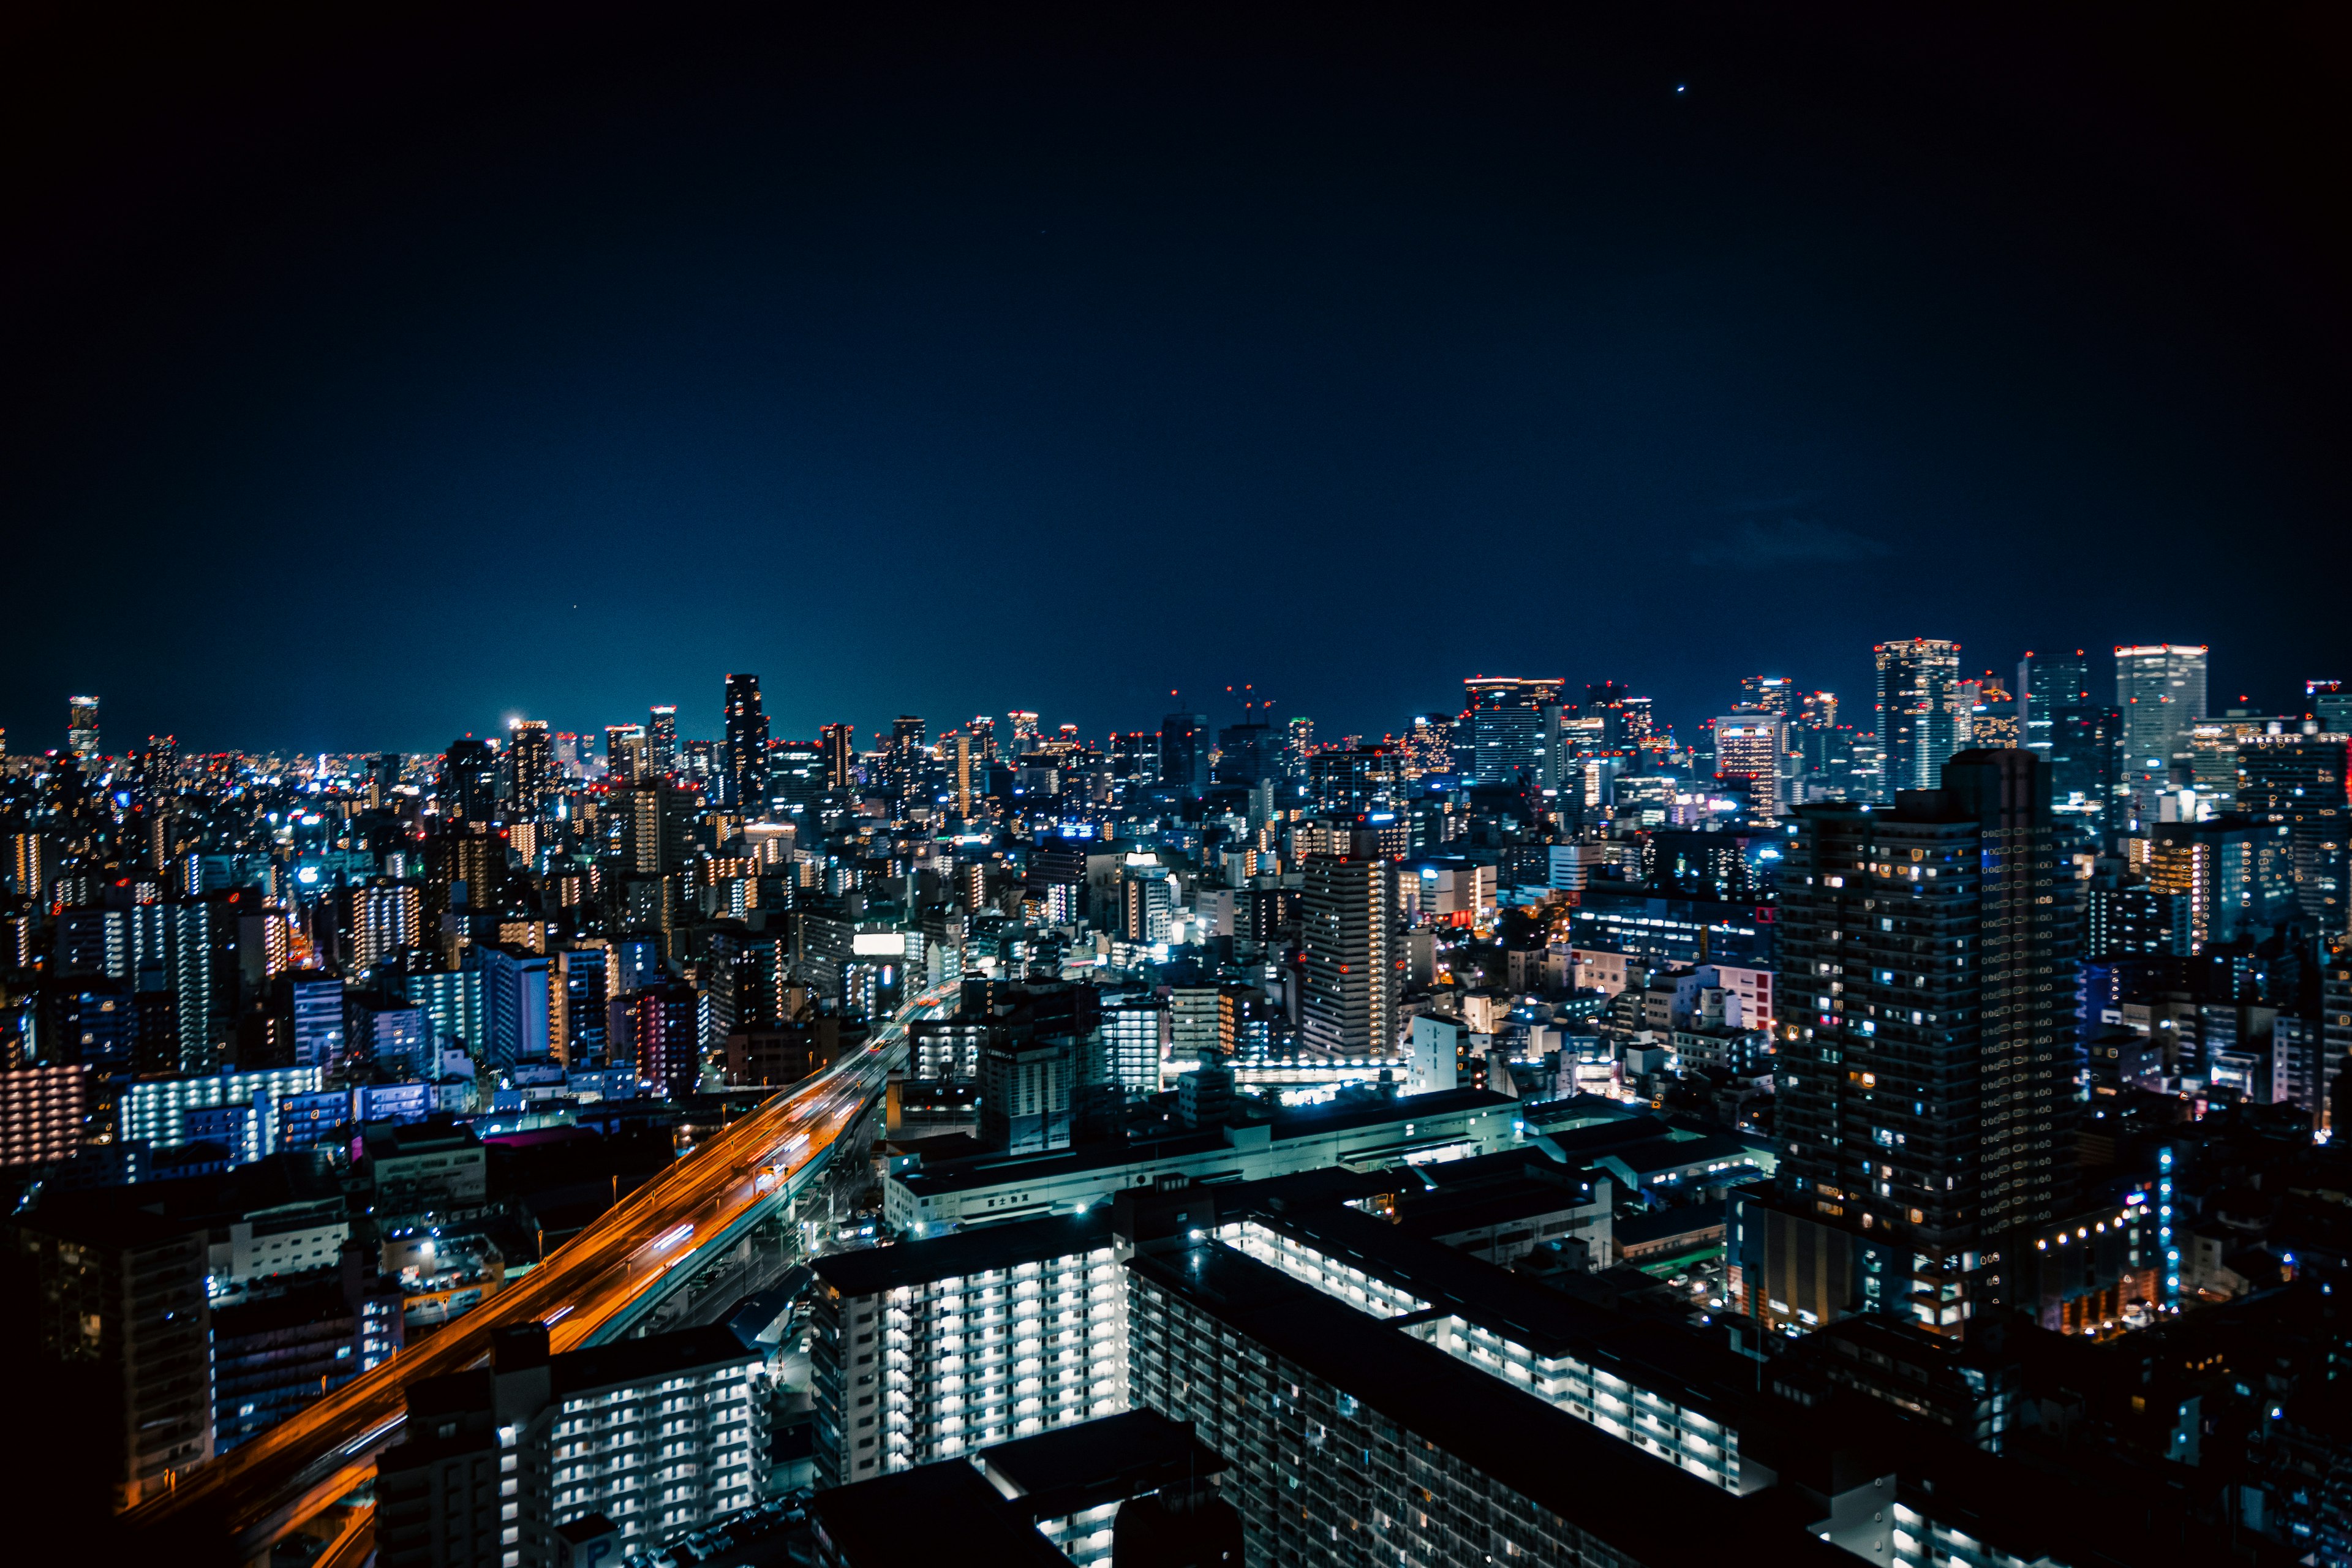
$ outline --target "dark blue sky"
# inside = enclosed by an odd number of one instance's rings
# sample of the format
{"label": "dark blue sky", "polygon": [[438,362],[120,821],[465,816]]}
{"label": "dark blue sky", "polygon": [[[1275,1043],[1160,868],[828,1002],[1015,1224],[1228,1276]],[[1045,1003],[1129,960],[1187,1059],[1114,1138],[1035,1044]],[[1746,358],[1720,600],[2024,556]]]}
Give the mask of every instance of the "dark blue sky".
{"label": "dark blue sky", "polygon": [[1874,639],[1957,636],[1979,668],[2035,647],[2162,638],[2212,643],[2216,691],[2284,705],[2305,674],[2347,673],[2340,240],[2315,205],[2343,176],[2321,105],[2342,98],[2310,33],[2102,39],[1974,23],[1880,33],[1832,8],[1773,18],[1667,7],[1606,22],[1297,25],[1192,19],[1150,34],[1069,19],[972,32],[908,12],[841,34],[709,12],[659,26],[609,15],[488,28],[448,14],[361,26],[262,19],[228,37],[25,35],[16,67],[57,96],[13,122],[23,231],[0,310],[10,405],[0,455],[8,612],[0,714],[15,750],[60,745],[68,691],[101,694],[111,748],[165,729],[194,747],[433,748],[518,712],[590,728],[676,700],[688,732],[714,733],[724,670],[760,672],[781,733],[1028,707],[1095,735],[1245,681],[1336,735],[1453,702],[1471,671],[1627,679],[1685,727],[1765,668],[1860,700]]}

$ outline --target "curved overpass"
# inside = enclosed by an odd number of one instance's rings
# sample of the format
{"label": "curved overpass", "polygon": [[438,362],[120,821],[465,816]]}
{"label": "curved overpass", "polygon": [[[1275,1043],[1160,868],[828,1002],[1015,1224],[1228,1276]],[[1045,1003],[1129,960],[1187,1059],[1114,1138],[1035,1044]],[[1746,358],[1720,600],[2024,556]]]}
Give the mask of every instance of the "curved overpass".
{"label": "curved overpass", "polygon": [[944,989],[919,995],[859,1051],[771,1099],[616,1205],[511,1287],[425,1340],[128,1512],[124,1521],[138,1531],[186,1531],[197,1539],[227,1540],[242,1558],[264,1555],[270,1543],[333,1504],[372,1476],[376,1455],[395,1439],[405,1417],[405,1390],[413,1382],[467,1368],[486,1356],[495,1329],[535,1321],[549,1323],[551,1346],[558,1352],[587,1343],[656,1293],[672,1271],[686,1268],[828,1152],[834,1141],[885,1087],[888,1072],[904,1059],[906,1022],[930,1013],[948,993]]}

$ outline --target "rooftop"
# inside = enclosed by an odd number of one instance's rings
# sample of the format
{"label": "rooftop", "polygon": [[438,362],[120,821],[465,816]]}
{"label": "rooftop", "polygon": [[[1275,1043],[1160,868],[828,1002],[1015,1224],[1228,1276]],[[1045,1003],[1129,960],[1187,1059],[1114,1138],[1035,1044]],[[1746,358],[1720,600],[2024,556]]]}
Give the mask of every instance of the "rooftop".
{"label": "rooftop", "polygon": [[891,1246],[833,1254],[814,1260],[811,1266],[820,1279],[845,1297],[856,1297],[1111,1246],[1111,1212],[1106,1205],[1083,1215],[1054,1216],[987,1226]]}

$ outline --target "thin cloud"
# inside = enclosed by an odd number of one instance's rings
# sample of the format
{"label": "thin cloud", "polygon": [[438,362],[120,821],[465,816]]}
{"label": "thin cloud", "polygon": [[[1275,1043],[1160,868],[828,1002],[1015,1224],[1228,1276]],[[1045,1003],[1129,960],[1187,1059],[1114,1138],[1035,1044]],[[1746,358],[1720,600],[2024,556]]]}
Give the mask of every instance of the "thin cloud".
{"label": "thin cloud", "polygon": [[1772,521],[1744,521],[1726,536],[1690,552],[1690,559],[1698,564],[1760,568],[1817,563],[1850,563],[1892,556],[1894,549],[1882,541],[1812,519],[1785,518]]}

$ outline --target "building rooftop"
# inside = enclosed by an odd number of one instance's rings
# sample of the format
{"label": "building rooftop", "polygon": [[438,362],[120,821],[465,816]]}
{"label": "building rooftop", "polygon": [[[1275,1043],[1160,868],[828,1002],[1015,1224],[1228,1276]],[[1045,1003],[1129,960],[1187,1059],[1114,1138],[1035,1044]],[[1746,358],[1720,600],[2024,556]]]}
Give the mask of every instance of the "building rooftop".
{"label": "building rooftop", "polygon": [[1144,1408],[1044,1432],[989,1447],[979,1456],[983,1475],[1032,1519],[1056,1518],[1224,1471],[1227,1462],[1198,1441],[1190,1426]]}
{"label": "building rooftop", "polygon": [[933,1568],[948,1563],[999,1564],[1005,1568],[1068,1568],[1069,1560],[1049,1544],[970,1462],[953,1458],[819,1492],[808,1505],[813,1528],[832,1558],[852,1568]]}
{"label": "building rooftop", "polygon": [[867,1296],[887,1290],[1111,1246],[1111,1211],[1106,1205],[1082,1215],[1046,1217],[981,1227],[891,1246],[833,1254],[813,1260],[811,1266],[820,1280],[845,1297]]}
{"label": "building rooftop", "polygon": [[551,1390],[557,1399],[625,1384],[641,1384],[718,1365],[758,1362],[765,1352],[756,1348],[748,1348],[732,1330],[719,1323],[566,1352],[550,1358]]}
{"label": "building rooftop", "polygon": [[1273,1352],[1581,1529],[1615,1552],[1649,1568],[1713,1568],[1730,1542],[1790,1565],[1852,1564],[1850,1556],[1787,1523],[1781,1507],[1767,1494],[1743,1500],[1622,1441],[1444,1352],[1218,1243],[1205,1243],[1181,1251],[1139,1255],[1129,1265],[1156,1285],[1260,1342]]}

